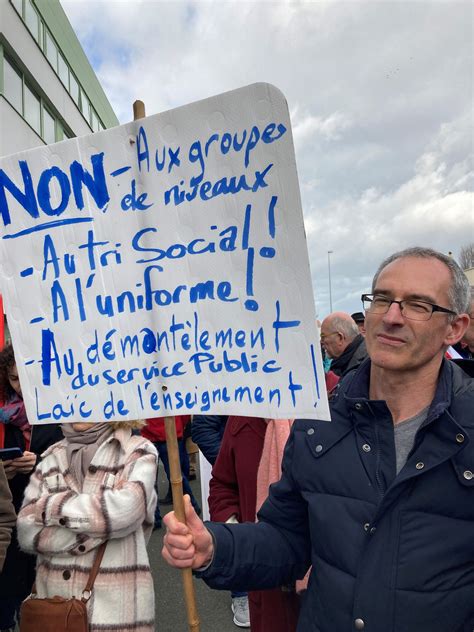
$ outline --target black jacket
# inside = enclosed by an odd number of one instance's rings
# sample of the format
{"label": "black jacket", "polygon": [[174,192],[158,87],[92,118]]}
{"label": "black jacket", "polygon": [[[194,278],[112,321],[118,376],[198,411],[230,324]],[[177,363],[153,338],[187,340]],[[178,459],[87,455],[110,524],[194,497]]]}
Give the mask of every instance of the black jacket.
{"label": "black jacket", "polygon": [[351,632],[360,628],[365,632],[471,632],[474,628],[474,381],[448,360],[443,362],[436,392],[426,420],[417,434],[414,447],[400,473],[396,475],[393,421],[385,402],[368,400],[370,365],[369,360],[342,380],[331,406],[332,422],[301,420],[295,422],[285,451],[282,479],[270,488],[270,495],[260,511],[258,524],[226,525],[210,524],[216,543],[214,562],[203,574],[208,584],[215,588],[252,589],[282,585],[302,576],[312,563],[312,570],[298,625],[298,632]]}
{"label": "black jacket", "polygon": [[332,361],[330,368],[337,376],[342,377],[352,370],[358,367],[368,356],[364,337],[359,333],[351,342],[340,356]]}
{"label": "black jacket", "polygon": [[[11,543],[8,548],[4,566],[0,578],[0,596],[13,598],[23,599],[30,593],[35,575],[35,557],[21,550],[18,543],[15,528],[12,533]],[[38,456],[56,442],[64,438],[58,424],[32,426],[30,451],[35,452]],[[8,481],[12,495],[15,509],[18,514],[22,504],[25,489],[29,481],[31,474],[17,474]],[[19,428],[10,424],[5,425],[5,447],[19,447],[24,450],[25,444],[22,432]]]}
{"label": "black jacket", "polygon": [[228,417],[226,416],[216,416],[194,415],[192,422],[192,440],[196,443],[206,459],[213,465],[217,457],[219,451]]}

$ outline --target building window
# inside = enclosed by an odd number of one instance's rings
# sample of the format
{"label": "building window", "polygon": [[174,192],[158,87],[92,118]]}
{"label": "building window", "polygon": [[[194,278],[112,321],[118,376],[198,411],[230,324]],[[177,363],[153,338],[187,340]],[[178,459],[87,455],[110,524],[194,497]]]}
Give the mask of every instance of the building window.
{"label": "building window", "polygon": [[58,72],[58,50],[56,45],[50,33],[46,31],[45,39],[46,55],[47,58],[56,73]]}
{"label": "building window", "polygon": [[74,137],[65,127],[62,123],[58,121],[57,124],[58,132],[58,136],[57,140],[60,141],[67,139],[69,139]]}
{"label": "building window", "polygon": [[25,7],[25,22],[28,28],[37,42],[40,42],[40,21],[39,16],[32,4],[31,0],[26,0]]}
{"label": "building window", "polygon": [[58,74],[61,81],[67,90],[69,90],[69,69],[67,63],[64,58],[60,52],[58,52]]}
{"label": "building window", "polygon": [[76,105],[79,105],[79,85],[75,77],[71,71],[69,75],[70,83],[70,87],[69,91]]}
{"label": "building window", "polygon": [[[51,34],[34,6],[34,0],[10,0],[13,5],[26,24],[28,28],[44,53],[49,62],[85,118],[89,126],[94,132],[105,128],[85,93]],[[16,102],[14,97],[9,98],[10,102],[21,112],[21,108],[16,97]],[[28,96],[29,104],[35,103]],[[34,120],[36,126],[37,119],[35,113]],[[23,99],[20,94],[20,102]],[[37,107],[33,107],[34,113]]]}
{"label": "building window", "polygon": [[55,123],[55,119],[50,113],[47,108],[43,108],[43,138],[47,144],[50,144],[56,142]]}
{"label": "building window", "polygon": [[4,57],[4,93],[6,97],[15,108],[22,114],[22,77]]}
{"label": "building window", "polygon": [[19,14],[21,17],[23,13],[22,6],[23,3],[22,0],[12,0],[12,3],[15,8]]}
{"label": "building window", "polygon": [[41,135],[41,101],[25,83],[24,90],[24,116],[26,120],[37,133]]}
{"label": "building window", "polygon": [[88,99],[86,95],[82,89],[81,92],[81,110],[83,115],[88,123],[90,124],[90,104]]}
{"label": "building window", "polygon": [[94,132],[99,131],[99,121],[96,113],[94,109],[92,107],[91,110],[91,122],[92,128]]}
{"label": "building window", "polygon": [[[23,76],[6,57],[3,57],[3,73],[4,77],[3,92],[4,96],[19,113],[44,141],[48,144],[74,136],[68,128],[57,118],[53,114],[49,104],[45,104],[43,100],[34,92]],[[2,60],[0,56],[0,65]]]}
{"label": "building window", "polygon": [[43,22],[40,18],[39,23],[39,43],[41,48],[43,49],[44,47],[44,39],[45,27]]}

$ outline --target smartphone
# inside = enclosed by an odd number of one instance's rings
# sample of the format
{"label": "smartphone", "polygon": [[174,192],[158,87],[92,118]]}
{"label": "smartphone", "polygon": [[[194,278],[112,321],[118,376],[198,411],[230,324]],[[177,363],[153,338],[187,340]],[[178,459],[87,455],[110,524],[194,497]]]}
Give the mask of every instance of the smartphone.
{"label": "smartphone", "polygon": [[0,461],[3,461],[15,459],[20,457],[23,455],[23,451],[18,447],[10,447],[12,448],[8,448],[0,449]]}

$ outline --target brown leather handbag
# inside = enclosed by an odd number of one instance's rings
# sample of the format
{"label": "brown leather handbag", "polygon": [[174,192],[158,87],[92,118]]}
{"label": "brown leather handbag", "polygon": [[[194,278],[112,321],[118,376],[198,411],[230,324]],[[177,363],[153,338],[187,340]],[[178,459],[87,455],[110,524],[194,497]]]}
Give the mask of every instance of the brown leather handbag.
{"label": "brown leather handbag", "polygon": [[31,595],[22,603],[20,613],[20,632],[89,632],[89,628],[87,608],[87,603],[91,596],[93,587],[105,550],[107,541],[99,547],[85,588],[81,599],[72,598],[67,599],[57,596],[50,598],[39,598],[35,596],[35,586]]}

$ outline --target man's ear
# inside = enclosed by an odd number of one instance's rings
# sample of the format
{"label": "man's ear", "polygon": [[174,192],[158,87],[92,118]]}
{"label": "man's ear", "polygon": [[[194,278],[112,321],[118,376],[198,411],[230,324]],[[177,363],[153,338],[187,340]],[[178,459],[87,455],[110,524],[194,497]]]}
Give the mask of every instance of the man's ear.
{"label": "man's ear", "polygon": [[470,318],[468,314],[462,314],[455,317],[451,323],[449,323],[447,335],[444,341],[446,345],[454,345],[461,340],[470,324]]}

